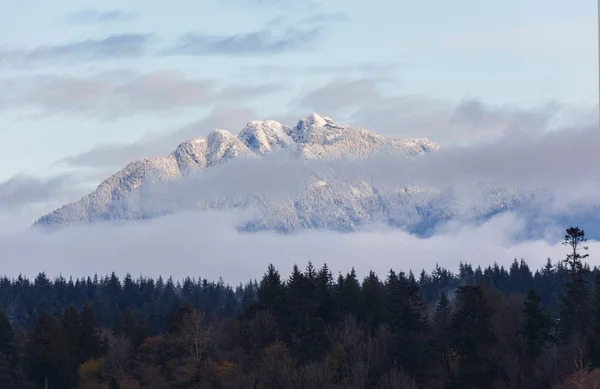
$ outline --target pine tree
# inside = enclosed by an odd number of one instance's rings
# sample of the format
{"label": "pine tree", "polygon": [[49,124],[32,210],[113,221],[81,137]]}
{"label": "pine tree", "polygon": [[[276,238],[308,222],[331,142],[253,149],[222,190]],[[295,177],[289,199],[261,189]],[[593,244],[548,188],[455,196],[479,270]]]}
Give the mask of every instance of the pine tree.
{"label": "pine tree", "polygon": [[333,277],[326,263],[324,264],[318,273],[315,281],[317,290],[316,289],[318,305],[317,314],[323,321],[327,325],[332,324],[334,319],[334,306],[335,304],[332,291],[333,287]]}
{"label": "pine tree", "polygon": [[492,333],[490,319],[491,313],[480,286],[459,286],[456,291],[457,305],[452,321],[453,345],[457,352],[459,357],[458,375],[455,381],[458,387],[470,389],[484,389],[492,386],[494,373],[492,362],[488,357],[490,349],[496,341],[495,335]]}
{"label": "pine tree", "polygon": [[120,323],[121,321],[121,326],[118,330],[129,339],[133,341],[135,334],[135,322],[134,317],[132,312],[129,308],[125,308],[122,313]]}
{"label": "pine tree", "polygon": [[391,270],[388,277],[386,288],[387,311],[389,327],[392,337],[391,347],[393,358],[398,367],[417,377],[425,371],[428,358],[425,354],[427,350],[427,345],[425,334],[427,328],[424,313],[425,304],[421,299],[418,287],[403,273],[397,274]]}
{"label": "pine tree", "polygon": [[600,368],[600,270],[595,270],[594,285],[592,304],[592,330],[590,334],[589,345],[590,362],[593,368]]}
{"label": "pine tree", "polygon": [[323,321],[318,315],[318,297],[314,271],[310,263],[305,273],[300,272],[299,268],[295,264],[292,273],[287,283],[287,293],[286,304],[287,314],[286,327],[283,334],[288,341],[291,350],[298,358],[301,363],[307,362],[312,359],[316,359],[325,350],[325,327]]}
{"label": "pine tree", "polygon": [[541,305],[541,296],[535,290],[531,289],[528,293],[524,305],[524,315],[525,321],[523,329],[523,333],[527,346],[527,353],[534,359],[538,357],[543,350],[544,346],[549,339],[552,322],[550,316],[546,313]]}
{"label": "pine tree", "polygon": [[352,268],[350,272],[344,277],[340,274],[334,295],[337,314],[337,320],[342,320],[346,315],[351,315],[357,318],[361,304],[361,287],[354,268]]}
{"label": "pine tree", "polygon": [[450,360],[452,336],[451,326],[452,322],[452,307],[445,291],[442,291],[433,316],[434,346],[436,362],[441,362],[443,368],[439,369],[440,387],[446,388],[450,383],[451,370],[450,369]]}
{"label": "pine tree", "polygon": [[63,312],[60,329],[61,333],[61,344],[60,346],[63,359],[64,357],[66,369],[64,374],[63,381],[66,387],[75,387],[78,379],[77,372],[77,368],[83,361],[81,357],[83,351],[80,344],[81,338],[81,324],[77,312],[74,307],[70,306]]}
{"label": "pine tree", "polygon": [[79,345],[81,352],[80,361],[86,361],[98,357],[100,354],[100,345],[96,335],[96,321],[94,312],[90,304],[86,303],[83,308],[80,316],[81,324],[81,328]]}
{"label": "pine tree", "polygon": [[135,330],[135,334],[133,338],[133,344],[136,348],[143,343],[148,337],[152,335],[152,330],[151,325],[145,314],[141,314],[138,319],[137,325]]}
{"label": "pine tree", "polygon": [[275,314],[282,313],[285,301],[284,294],[285,296],[285,289],[279,273],[272,264],[270,264],[265,275],[259,284],[259,287],[257,292],[258,304],[261,308],[270,310]]}
{"label": "pine tree", "polygon": [[568,246],[570,250],[564,262],[568,267],[570,275],[570,280],[564,285],[566,293],[562,301],[560,317],[561,333],[562,338],[566,341],[576,338],[581,339],[586,336],[588,331],[590,318],[589,293],[587,282],[584,277],[586,270],[581,261],[589,256],[589,254],[581,254],[580,250],[587,251],[588,247],[583,245],[586,241],[585,232],[577,227],[570,227],[564,237],[563,245]]}
{"label": "pine tree", "polygon": [[49,387],[62,387],[62,373],[64,370],[61,346],[61,334],[59,324],[49,315],[45,313],[39,317],[27,344],[26,357],[29,364],[29,375],[39,386],[43,385],[45,389]]}
{"label": "pine tree", "polygon": [[12,363],[14,350],[14,332],[11,324],[9,319],[4,310],[0,309],[0,359],[3,359],[7,362],[9,367]]}
{"label": "pine tree", "polygon": [[9,319],[4,310],[0,309],[0,384],[2,377],[13,380],[15,375],[14,373],[17,363],[15,349],[15,335]]}
{"label": "pine tree", "polygon": [[372,270],[367,277],[363,280],[362,287],[362,306],[360,312],[359,319],[368,325],[372,334],[374,334],[384,320],[385,312],[385,298],[383,286],[381,282],[375,273]]}

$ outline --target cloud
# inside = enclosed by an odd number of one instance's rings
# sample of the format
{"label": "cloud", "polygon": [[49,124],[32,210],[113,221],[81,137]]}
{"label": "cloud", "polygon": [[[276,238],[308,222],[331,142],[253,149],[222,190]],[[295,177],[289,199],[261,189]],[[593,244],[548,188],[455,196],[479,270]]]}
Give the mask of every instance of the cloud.
{"label": "cloud", "polygon": [[248,8],[263,7],[274,8],[287,11],[296,11],[306,9],[313,9],[323,4],[317,0],[301,0],[297,1],[289,0],[221,0],[221,3],[230,6],[246,7]]}
{"label": "cloud", "polygon": [[287,52],[308,49],[317,39],[321,31],[321,27],[315,27],[304,29],[300,29],[293,27],[289,27],[280,32],[267,28],[246,33],[230,35],[188,34],[184,36],[172,47],[166,50],[164,54],[199,56],[246,56],[279,54]]}
{"label": "cloud", "polygon": [[363,76],[366,74],[379,74],[384,76],[394,71],[398,70],[401,65],[400,63],[381,63],[359,62],[337,65],[328,65],[306,66],[294,64],[282,65],[265,65],[249,67],[242,67],[239,71],[242,77],[255,77],[271,76],[288,77],[292,72],[300,75],[325,75],[338,76],[341,74],[347,75],[348,74],[357,73]]}
{"label": "cloud", "polygon": [[81,24],[108,23],[125,22],[133,20],[135,16],[134,13],[117,10],[102,11],[94,10],[85,10],[73,13],[67,16],[66,19],[69,23],[78,25]]}
{"label": "cloud", "polygon": [[[95,273],[108,274],[113,271],[121,277],[127,272],[136,275],[174,277],[178,280],[188,276],[216,279],[221,275],[226,282],[234,284],[261,277],[269,263],[273,263],[286,277],[294,263],[304,268],[309,260],[317,267],[326,262],[335,274],[339,271],[348,272],[353,265],[360,276],[365,276],[371,268],[384,278],[389,269],[419,272],[423,268],[430,272],[437,263],[456,272],[459,261],[485,266],[495,263],[508,266],[514,258],[525,258],[533,268],[540,268],[550,256],[555,261],[564,258],[565,250],[556,240],[539,240],[517,243],[513,237],[523,224],[517,216],[509,214],[499,216],[482,225],[462,225],[427,239],[420,239],[400,231],[376,228],[369,232],[350,234],[327,232],[305,232],[287,236],[270,233],[240,234],[233,227],[238,214],[215,212],[201,215],[195,213],[181,214],[136,224],[126,224],[121,226],[101,225],[44,233],[36,231],[16,232],[0,234],[0,244],[3,248],[3,272],[11,277],[22,274],[32,277],[44,270],[50,277],[60,275],[89,276]],[[592,258],[600,249],[600,243],[591,241],[589,245]]]}
{"label": "cloud", "polygon": [[69,185],[73,184],[71,176],[66,175],[45,179],[36,178],[31,176],[19,175],[0,183],[0,212],[16,211],[25,206],[33,204],[46,202],[50,199],[63,194],[68,190]]}
{"label": "cloud", "polygon": [[597,109],[573,107],[554,102],[531,108],[508,106],[492,106],[477,99],[467,98],[457,104],[445,100],[423,95],[388,95],[383,92],[383,85],[389,81],[383,78],[336,78],[329,83],[309,91],[303,96],[291,103],[292,109],[298,112],[315,111],[358,125],[391,135],[409,137],[427,137],[439,143],[444,147],[469,145],[492,142],[509,136],[533,136],[563,126],[575,123],[583,125],[597,122]]}
{"label": "cloud", "polygon": [[26,228],[41,215],[79,198],[94,187],[84,186],[85,175],[73,174],[64,174],[52,177],[42,178],[24,174],[20,174],[0,183],[0,234],[9,231],[13,231],[17,228]]}
{"label": "cloud", "polygon": [[[600,206],[600,158],[595,150],[600,142],[600,135],[595,127],[581,129],[573,129],[547,134],[538,139],[508,139],[479,147],[445,149],[411,160],[383,152],[361,161],[346,159],[305,161],[283,151],[260,158],[240,158],[201,171],[189,177],[164,184],[145,186],[143,193],[143,212],[154,213],[173,206],[178,210],[196,209],[198,204],[233,201],[260,197],[262,201],[255,204],[259,213],[264,212],[262,202],[283,204],[282,207],[293,207],[293,200],[305,199],[307,187],[319,179],[328,184],[324,191],[310,194],[310,214],[318,206],[328,207],[328,202],[338,199],[350,207],[353,200],[369,198],[370,192],[361,191],[363,183],[368,183],[381,194],[407,187],[431,188],[441,193],[439,207],[456,219],[469,220],[479,217],[497,204],[510,204],[515,195],[526,202],[519,210],[519,215],[527,217],[532,227],[530,234],[537,237],[560,218],[579,220],[595,213]],[[406,205],[393,204],[394,207],[405,209],[422,206],[424,198],[415,195]],[[351,191],[349,184],[361,192],[357,198],[349,198]],[[547,225],[535,225],[543,220]]]}
{"label": "cloud", "polygon": [[217,106],[203,118],[192,124],[168,133],[149,136],[129,144],[117,144],[99,145],[88,151],[80,154],[64,158],[57,162],[76,167],[107,168],[122,168],[128,163],[142,158],[164,156],[174,150],[177,145],[192,138],[202,136],[214,129],[229,129],[233,132],[239,131],[251,118],[256,117],[256,113],[250,108],[226,106]]}
{"label": "cloud", "polygon": [[[403,165],[383,154],[359,164],[348,161],[327,164],[347,180],[368,179],[380,186],[395,185],[401,182],[457,188],[460,200],[467,202],[472,200],[472,184],[482,180],[509,184],[520,188],[549,187],[549,192],[536,211],[544,239],[523,240],[531,223],[527,215],[508,212],[497,216],[484,223],[474,224],[456,220],[442,227],[431,238],[418,238],[397,230],[374,226],[367,231],[350,234],[308,231],[284,236],[270,233],[240,234],[233,227],[247,215],[234,212],[180,213],[146,222],[121,226],[101,225],[68,229],[52,233],[14,232],[0,234],[0,243],[4,248],[6,261],[5,272],[10,275],[21,273],[33,275],[40,271],[86,276],[92,273],[127,272],[154,276],[170,274],[177,278],[192,275],[215,279],[220,276],[233,283],[262,275],[268,263],[273,262],[285,275],[294,263],[304,267],[309,259],[317,266],[326,261],[334,271],[347,271],[354,265],[362,276],[371,268],[383,276],[391,267],[398,270],[431,270],[436,263],[454,270],[460,260],[485,265],[495,262],[507,265],[516,257],[523,257],[536,269],[550,256],[555,260],[564,258],[564,248],[558,242],[562,231],[571,223],[557,224],[557,218],[544,226],[544,216],[562,213],[589,214],[600,205],[599,161],[596,150],[600,135],[590,117],[578,120],[562,119],[572,125],[549,130],[550,119],[536,119],[536,115],[550,107],[533,111],[491,107],[476,101],[454,105],[450,118],[478,124],[471,128],[485,130],[508,114],[515,123],[499,131],[507,136],[493,136],[490,141],[474,146],[450,147]],[[74,165],[106,166],[111,159],[120,167],[130,160],[151,155],[166,155],[179,140],[185,140],[217,127],[237,130],[257,115],[252,110],[240,108],[236,110],[216,110],[202,121],[168,135],[160,135],[129,145],[99,148],[67,160]],[[293,187],[294,180],[305,172],[318,171],[323,165],[300,164],[273,156],[273,160],[241,160],[215,168],[198,183],[226,195],[266,188],[272,192]],[[371,94],[365,99],[388,99],[376,89],[369,90],[369,82],[350,86]],[[532,133],[520,134],[508,128],[520,126],[536,128]],[[349,104],[343,100],[352,89],[340,85],[342,107]],[[592,257],[600,248],[600,244],[592,240],[590,247]]]}
{"label": "cloud", "polygon": [[[516,197],[525,202],[514,211],[528,223],[527,238],[543,236],[561,224],[571,221],[587,225],[600,221],[594,216],[600,208],[600,158],[595,151],[600,138],[596,127],[566,129],[528,138],[509,138],[476,147],[447,148],[409,161],[383,152],[361,161],[343,159],[331,160],[302,161],[285,152],[273,153],[261,158],[239,158],[200,172],[187,178],[164,184],[151,185],[144,188],[142,208],[144,213],[155,213],[172,206],[178,211],[198,208],[198,204],[213,204],[217,199],[225,203],[260,198],[258,202],[250,201],[259,213],[268,219],[267,223],[275,222],[261,202],[278,203],[282,210],[294,212],[293,201],[305,198],[307,186],[313,184],[317,178],[327,183],[327,188],[309,202],[312,213],[317,206],[324,206],[323,215],[332,210],[326,206],[335,198],[344,202],[363,201],[356,207],[370,214],[368,203],[370,192],[363,192],[363,183],[368,183],[382,194],[405,187],[431,188],[439,192],[439,196],[416,196],[403,205],[391,201],[392,213],[409,224],[422,217],[409,211],[433,200],[433,214],[450,215],[457,223],[476,219],[497,206],[510,205]],[[164,137],[158,143],[140,143],[121,148],[98,149],[65,161],[70,164],[102,166],[117,158],[123,159],[116,169],[125,167],[125,158],[133,158],[132,150],[142,153],[152,148],[164,147]],[[366,197],[350,198],[352,191],[357,189]],[[600,230],[595,226],[592,232],[596,236]],[[173,148],[157,155],[167,155]],[[372,220],[378,216],[373,215],[366,219]],[[255,214],[244,222],[254,219]]]}
{"label": "cloud", "polygon": [[146,54],[152,39],[152,34],[127,33],[127,34],[112,35],[101,39],[87,39],[64,44],[41,46],[30,49],[18,49],[0,48],[0,65],[18,66],[43,65],[49,63],[64,63],[76,61],[117,59],[130,58],[136,58]]}
{"label": "cloud", "polygon": [[82,77],[62,75],[51,75],[0,80],[0,85],[4,86],[0,94],[0,109],[23,108],[32,108],[44,115],[69,114],[107,120],[112,120],[141,113],[150,114],[170,114],[197,107],[209,107],[216,104],[235,103],[251,97],[261,96],[278,90],[279,86],[274,84],[242,85],[231,84],[219,86],[215,80],[198,80],[190,79],[178,72],[165,70],[134,76],[97,75]]}

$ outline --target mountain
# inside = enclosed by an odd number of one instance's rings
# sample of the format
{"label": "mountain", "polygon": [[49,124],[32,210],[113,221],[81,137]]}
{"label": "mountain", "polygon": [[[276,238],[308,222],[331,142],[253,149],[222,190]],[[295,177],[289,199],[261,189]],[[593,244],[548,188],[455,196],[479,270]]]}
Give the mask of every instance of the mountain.
{"label": "mountain", "polygon": [[251,216],[238,226],[243,231],[271,230],[289,232],[304,228],[323,228],[344,231],[353,231],[378,220],[422,235],[442,222],[457,217],[484,217],[518,205],[526,200],[523,194],[509,188],[480,185],[473,188],[472,204],[462,204],[451,190],[412,187],[400,182],[390,186],[379,186],[366,179],[351,179],[331,163],[339,160],[365,161],[381,152],[410,160],[440,150],[439,145],[425,138],[416,139],[394,138],[352,126],[335,124],[333,120],[313,113],[292,127],[270,120],[249,122],[237,136],[225,130],[214,130],[204,137],[192,139],[181,144],[168,156],[135,161],[101,183],[95,191],[40,218],[35,224],[39,226],[59,226],[107,221],[147,219],[183,210],[240,209],[251,211]]}

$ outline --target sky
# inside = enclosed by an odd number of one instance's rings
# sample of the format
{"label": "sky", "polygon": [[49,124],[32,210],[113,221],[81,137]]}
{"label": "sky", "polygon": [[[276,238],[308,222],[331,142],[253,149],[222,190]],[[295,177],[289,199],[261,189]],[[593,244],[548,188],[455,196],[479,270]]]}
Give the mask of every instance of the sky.
{"label": "sky", "polygon": [[[83,252],[113,239],[124,241],[102,254],[115,260],[101,262],[116,266],[140,247],[141,241],[121,238],[124,230],[69,232],[86,235],[68,249],[56,242],[73,236],[33,237],[23,230],[41,215],[89,192],[102,180],[135,159],[169,154],[179,143],[220,127],[236,133],[250,120],[276,119],[290,125],[312,112],[331,117],[338,123],[359,125],[391,136],[427,137],[448,150],[442,159],[422,167],[421,178],[453,180],[458,175],[501,176],[502,180],[523,182],[538,177],[555,184],[568,177],[578,190],[559,192],[568,200],[556,206],[587,207],[595,205],[597,161],[593,156],[598,126],[597,13],[593,2],[567,2],[556,0],[461,0],[446,2],[327,0],[185,0],[133,2],[110,0],[55,1],[25,0],[5,4],[0,15],[0,156],[0,242],[10,247],[11,259],[21,254],[32,262],[9,265],[10,272],[38,268],[42,248],[56,251],[56,270],[67,273],[81,265],[81,271],[93,271]],[[326,242],[329,257],[362,251],[356,245],[381,248],[382,263],[389,263],[392,251],[431,250],[429,262],[435,263],[444,234],[423,242],[400,232],[362,234],[358,240],[311,233],[286,241],[266,236],[240,237],[232,230],[221,235],[222,243],[206,240],[207,264],[216,261],[225,269],[232,263],[214,258],[222,244],[230,248],[227,259],[246,252],[264,253],[263,245],[283,245],[318,260],[323,250],[299,251],[299,247],[320,247]],[[480,241],[495,245],[494,260],[510,262],[519,250],[544,261],[549,251],[560,252],[561,247],[546,242],[510,243],[503,252],[501,242],[515,234],[506,218],[481,231],[492,235]],[[173,232],[172,224],[187,223],[211,236],[213,222],[167,219],[151,227]],[[136,256],[159,272],[163,257]],[[184,236],[177,246],[193,257],[193,238]],[[456,230],[466,242],[480,231],[464,225]],[[132,225],[126,234],[140,234]],[[272,256],[253,254],[268,262]],[[454,261],[463,254],[457,253],[448,256]],[[230,247],[246,247],[234,253]]]}

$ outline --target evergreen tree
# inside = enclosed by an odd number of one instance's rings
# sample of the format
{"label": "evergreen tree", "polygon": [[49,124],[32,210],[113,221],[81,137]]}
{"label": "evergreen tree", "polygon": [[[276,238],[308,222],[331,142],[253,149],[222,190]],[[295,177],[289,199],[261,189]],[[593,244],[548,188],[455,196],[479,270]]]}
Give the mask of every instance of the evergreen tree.
{"label": "evergreen tree", "polygon": [[289,342],[291,350],[298,358],[302,363],[307,362],[312,359],[317,359],[324,351],[326,347],[325,338],[325,326],[323,320],[318,315],[319,305],[316,281],[316,274],[310,263],[305,273],[300,272],[299,268],[295,265],[287,284],[287,327],[284,331]]}
{"label": "evergreen tree", "polygon": [[490,321],[491,313],[480,286],[461,286],[456,289],[457,306],[452,321],[453,345],[457,352],[459,357],[458,375],[454,379],[457,387],[469,389],[484,389],[492,386],[495,373],[493,362],[489,357],[489,351],[496,341],[495,336],[491,330],[491,325]]}
{"label": "evergreen tree", "polygon": [[589,344],[590,348],[590,360],[593,368],[600,368],[600,271],[596,270],[594,280],[594,286],[592,304],[592,330],[590,334]]}
{"label": "evergreen tree", "polygon": [[133,344],[136,348],[143,343],[145,339],[152,335],[152,330],[151,325],[145,314],[141,314],[138,319],[137,325],[135,330],[135,334],[133,338]]}
{"label": "evergreen tree", "polygon": [[279,273],[272,264],[270,264],[265,275],[259,284],[257,295],[257,306],[261,309],[269,309],[279,318],[283,316],[285,309],[285,288]]}
{"label": "evergreen tree", "polygon": [[7,382],[6,385],[14,380],[15,376],[14,372],[17,364],[17,359],[15,353],[15,335],[9,319],[4,310],[0,309],[0,388],[4,378]]}
{"label": "evergreen tree", "polygon": [[[12,326],[9,319],[4,310],[0,309],[0,359],[5,361],[7,367],[12,365],[14,350],[14,332]],[[3,364],[0,362],[0,366]]]}
{"label": "evergreen tree", "polygon": [[335,293],[334,297],[337,314],[337,320],[341,320],[345,316],[350,315],[356,318],[358,317],[359,309],[361,306],[361,287],[354,268],[352,268],[350,272],[344,278],[340,273],[335,289]]}
{"label": "evergreen tree", "polygon": [[64,369],[61,346],[61,334],[59,324],[49,315],[45,313],[39,317],[28,342],[26,354],[27,356],[29,375],[34,382],[46,389],[50,387],[54,388],[63,387],[62,376]]}
{"label": "evergreen tree", "polygon": [[523,329],[523,333],[527,346],[527,353],[534,359],[538,357],[543,350],[544,346],[549,339],[552,321],[541,305],[541,297],[535,290],[531,289],[528,293],[524,305],[524,315],[525,321]]}
{"label": "evergreen tree", "polygon": [[333,286],[333,277],[326,263],[324,264],[320,270],[319,270],[315,281],[317,290],[316,289],[318,305],[317,314],[326,324],[332,324],[334,319],[334,309],[335,303],[332,292]]}
{"label": "evergreen tree", "polygon": [[81,324],[79,336],[80,336],[79,344],[81,353],[80,358],[81,361],[87,361],[91,359],[96,358],[100,355],[100,345],[96,333],[97,328],[96,323],[95,314],[91,305],[86,303],[83,308],[80,316]]}
{"label": "evergreen tree", "polygon": [[589,254],[581,254],[581,250],[585,251],[589,248],[583,245],[586,241],[585,232],[577,227],[570,227],[564,237],[563,245],[568,246],[570,250],[564,262],[568,267],[570,275],[570,279],[565,285],[566,293],[562,301],[560,316],[561,331],[561,335],[564,340],[570,340],[574,338],[581,339],[586,336],[588,331],[590,318],[589,293],[588,284],[584,276],[586,272],[582,262]]}
{"label": "evergreen tree", "polygon": [[413,375],[418,376],[424,373],[429,358],[426,354],[427,346],[425,335],[427,327],[424,312],[425,305],[421,299],[418,287],[402,272],[398,274],[391,270],[387,282],[387,294],[386,298],[389,327],[392,337],[391,347],[393,359],[398,367]]}
{"label": "evergreen tree", "polygon": [[120,323],[122,324],[118,330],[129,339],[133,342],[135,335],[135,320],[132,312],[130,308],[125,308],[122,313]]}
{"label": "evergreen tree", "polygon": [[441,368],[438,369],[439,387],[444,388],[449,388],[451,375],[450,364],[452,333],[451,329],[452,319],[452,307],[445,291],[442,291],[433,316],[433,327],[434,353],[436,361],[441,363]]}
{"label": "evergreen tree", "polygon": [[377,330],[384,320],[385,312],[385,298],[383,286],[381,282],[375,273],[372,270],[364,280],[362,286],[362,306],[360,312],[359,319],[368,325],[372,334]]}
{"label": "evergreen tree", "polygon": [[75,387],[78,379],[77,373],[77,369],[82,362],[83,362],[81,356],[83,352],[80,345],[81,339],[81,324],[77,312],[74,307],[70,306],[64,312],[61,319],[61,325],[60,327],[61,335],[60,339],[62,340],[60,346],[62,357],[66,366],[63,381],[66,387]]}

